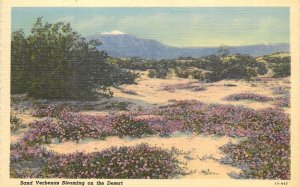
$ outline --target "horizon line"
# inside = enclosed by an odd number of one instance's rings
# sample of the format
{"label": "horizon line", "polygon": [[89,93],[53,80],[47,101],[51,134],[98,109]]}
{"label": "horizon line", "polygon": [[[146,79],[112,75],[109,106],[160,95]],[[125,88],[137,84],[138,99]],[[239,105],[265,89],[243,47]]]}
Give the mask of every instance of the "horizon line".
{"label": "horizon line", "polygon": [[[83,36],[85,39],[90,37],[103,36],[115,37],[118,36],[129,36],[134,37],[141,40],[145,40],[154,41],[159,43],[168,47],[179,48],[191,48],[189,49],[196,48],[208,48],[227,47],[243,47],[252,46],[263,45],[267,46],[278,45],[290,45],[290,42],[270,43],[257,43],[253,44],[235,45],[230,45],[222,44],[210,46],[209,45],[197,46],[177,46],[166,44],[156,39],[149,38],[145,38],[139,37],[133,34],[130,34],[119,31],[121,33],[116,34],[112,33],[113,34],[109,34],[109,32],[103,31],[104,32],[97,33],[90,35]],[[119,30],[113,30],[115,31],[110,31],[112,32],[117,31]]]}

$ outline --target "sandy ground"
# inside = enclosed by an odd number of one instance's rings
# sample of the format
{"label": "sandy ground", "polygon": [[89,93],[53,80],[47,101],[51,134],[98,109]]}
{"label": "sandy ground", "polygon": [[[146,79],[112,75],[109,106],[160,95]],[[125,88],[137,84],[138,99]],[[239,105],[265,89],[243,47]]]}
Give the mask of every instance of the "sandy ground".
{"label": "sandy ground", "polygon": [[87,153],[98,151],[108,148],[112,146],[131,146],[142,143],[147,143],[152,146],[158,146],[163,148],[170,149],[174,147],[184,152],[184,155],[179,156],[179,160],[187,163],[187,168],[191,173],[182,177],[184,178],[230,178],[228,175],[229,172],[233,172],[237,173],[241,171],[237,168],[226,165],[220,164],[217,159],[221,159],[224,155],[219,151],[219,147],[229,142],[237,143],[237,140],[232,138],[226,137],[211,137],[188,135],[178,135],[170,137],[166,138],[163,138],[155,136],[136,139],[123,139],[116,137],[109,137],[104,140],[84,140],[77,144],[73,142],[67,142],[59,144],[52,144],[44,146],[48,149],[60,153],[72,153],[78,151],[83,151]]}
{"label": "sandy ground", "polygon": [[[166,91],[162,90],[164,85],[169,85],[181,83],[186,83],[197,80],[191,79],[172,78],[170,79],[159,79],[151,78],[151,79],[146,76],[146,72],[142,72],[141,76],[138,81],[136,85],[127,85],[122,87],[126,89],[135,91],[138,95],[134,95],[123,93],[118,89],[113,89],[114,97],[106,100],[109,102],[128,102],[133,104],[128,106],[130,107],[139,108],[137,107],[146,108],[152,108],[157,106],[170,104],[170,100],[196,100],[208,103],[230,104],[235,105],[243,105],[255,109],[261,109],[269,107],[274,107],[273,102],[268,102],[264,103],[252,101],[243,100],[239,101],[226,101],[222,99],[230,94],[243,93],[241,92],[255,93],[264,95],[272,97],[276,97],[279,95],[274,95],[271,89],[278,86],[291,86],[287,81],[273,81],[266,83],[258,83],[242,81],[228,80],[223,80],[218,82],[212,83],[204,83],[202,84],[207,85],[207,89],[203,91],[194,91],[183,89],[173,91],[175,92]],[[107,114],[107,112],[103,113],[103,111],[93,111],[94,114]],[[233,84],[237,86],[232,87],[228,87],[224,86],[226,84]],[[289,113],[289,109],[285,109],[285,112]],[[91,113],[91,111],[87,111],[87,113]]]}
{"label": "sandy ground", "polygon": [[[141,108],[145,109],[170,104],[170,100],[190,100],[192,99],[208,103],[217,103],[237,105],[243,105],[255,109],[260,109],[268,107],[274,107],[272,102],[264,103],[249,101],[240,101],[236,102],[230,101],[224,101],[223,98],[231,94],[245,92],[256,93],[272,97],[277,97],[272,92],[271,88],[279,86],[290,86],[289,80],[281,81],[273,81],[266,83],[260,83],[241,81],[233,81],[225,80],[214,83],[207,83],[207,90],[203,91],[177,90],[171,92],[162,90],[162,86],[172,84],[185,83],[196,80],[175,78],[167,79],[151,79],[146,76],[146,72],[142,72],[142,76],[138,80],[136,85],[126,85],[122,87],[128,90],[134,90],[138,95],[122,93],[120,89],[113,88],[114,98],[99,98],[99,101],[92,101],[83,103],[70,101],[71,104],[81,106],[81,104],[91,106],[88,110],[83,107],[80,113],[96,115],[104,115],[113,112],[119,112],[125,110],[115,106],[107,110],[107,105],[122,103],[129,103],[125,107],[125,109]],[[189,170],[194,172],[183,178],[230,178],[227,173],[234,172],[238,173],[240,169],[229,166],[220,164],[217,160],[224,156],[220,153],[219,148],[231,141],[236,143],[236,139],[225,137],[209,137],[189,135],[178,135],[167,138],[157,137],[147,137],[139,139],[122,139],[115,137],[109,137],[104,140],[84,140],[77,144],[72,142],[68,142],[57,144],[46,145],[47,148],[59,153],[70,153],[78,151],[92,152],[102,150],[114,146],[123,146],[135,145],[143,142],[169,149],[174,146],[174,147],[187,153],[189,158],[180,157],[180,160],[186,162]],[[22,121],[27,124],[37,119],[27,114],[22,115]],[[14,142],[20,138],[26,129],[24,129],[17,133],[11,134],[11,141]],[[223,84],[234,84],[237,86],[231,87],[227,87]],[[286,113],[289,113],[289,109],[284,109]]]}

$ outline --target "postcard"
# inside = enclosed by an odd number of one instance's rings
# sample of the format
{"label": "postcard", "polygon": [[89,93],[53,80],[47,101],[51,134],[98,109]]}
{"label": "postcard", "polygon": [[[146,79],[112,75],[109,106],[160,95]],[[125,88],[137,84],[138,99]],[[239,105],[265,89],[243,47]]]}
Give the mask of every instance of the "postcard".
{"label": "postcard", "polygon": [[1,183],[5,186],[233,186],[300,186],[299,165],[300,156],[299,145],[299,48],[299,15],[296,1],[267,1],[263,3],[254,1],[164,1],[110,1],[78,1],[61,2],[55,1],[2,2],[1,22]]}

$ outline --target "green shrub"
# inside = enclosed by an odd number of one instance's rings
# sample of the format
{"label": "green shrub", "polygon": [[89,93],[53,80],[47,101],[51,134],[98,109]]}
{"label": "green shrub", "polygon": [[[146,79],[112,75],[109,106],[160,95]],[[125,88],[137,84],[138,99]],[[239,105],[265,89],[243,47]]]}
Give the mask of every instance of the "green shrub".
{"label": "green shrub", "polygon": [[66,24],[62,22],[51,24],[46,22],[44,25],[42,22],[42,18],[38,18],[34,24],[30,35],[26,37],[22,31],[17,31],[12,34],[11,50],[12,58],[12,80],[11,89],[12,93],[28,93],[29,96],[37,98],[56,99],[68,98],[73,99],[92,99],[100,93],[105,94],[111,94],[109,87],[115,85],[133,83],[135,79],[138,75],[123,69],[119,68],[115,65],[107,62],[107,54],[96,49],[96,46],[101,45],[100,41],[93,40],[87,41],[71,28],[70,24]]}
{"label": "green shrub", "polygon": [[265,60],[270,63],[270,67],[271,67],[273,73],[273,77],[278,78],[290,76],[291,72],[291,58],[289,57],[271,57],[267,56],[269,57],[264,57],[264,61]]}
{"label": "green shrub", "polygon": [[149,70],[148,77],[153,78],[158,78],[165,79],[167,77],[169,70],[166,68],[162,67],[157,69],[151,70]]}
{"label": "green shrub", "polygon": [[257,73],[260,75],[265,75],[268,71],[268,70],[265,64],[261,63],[263,64],[259,64],[257,68]]}
{"label": "green shrub", "polygon": [[175,75],[180,78],[188,78],[189,76],[189,71],[183,68],[175,68],[174,71]]}
{"label": "green shrub", "polygon": [[149,70],[148,75],[148,77],[153,78],[155,77],[155,71],[153,70]]}
{"label": "green shrub", "polygon": [[191,73],[192,78],[195,79],[199,79],[200,80],[204,78],[203,72],[200,70],[192,70]]}

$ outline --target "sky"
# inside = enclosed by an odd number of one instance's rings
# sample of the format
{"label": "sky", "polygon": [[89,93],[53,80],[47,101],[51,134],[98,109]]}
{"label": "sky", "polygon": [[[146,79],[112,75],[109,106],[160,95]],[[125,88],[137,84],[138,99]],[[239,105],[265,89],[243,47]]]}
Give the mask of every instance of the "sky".
{"label": "sky", "polygon": [[60,21],[69,22],[74,30],[79,32],[83,37],[100,33],[105,34],[128,34],[147,39],[154,39],[164,44],[176,47],[199,47],[222,46],[220,45],[235,46],[262,44],[289,43],[290,39],[289,16],[289,8],[285,7],[270,7],[266,8],[250,7],[236,8],[224,7],[172,8],[105,8],[27,8],[18,7],[12,9],[12,31],[22,29],[28,35],[36,18],[42,16],[44,21],[51,23]]}

